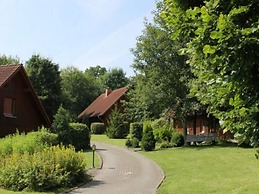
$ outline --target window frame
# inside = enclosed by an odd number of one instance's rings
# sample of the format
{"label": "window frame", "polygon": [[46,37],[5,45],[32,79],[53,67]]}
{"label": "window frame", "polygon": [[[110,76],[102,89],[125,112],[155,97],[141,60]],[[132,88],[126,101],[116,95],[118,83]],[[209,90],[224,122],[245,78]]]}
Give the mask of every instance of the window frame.
{"label": "window frame", "polygon": [[4,97],[4,102],[3,113],[5,117],[16,118],[15,113],[16,99],[11,97]]}

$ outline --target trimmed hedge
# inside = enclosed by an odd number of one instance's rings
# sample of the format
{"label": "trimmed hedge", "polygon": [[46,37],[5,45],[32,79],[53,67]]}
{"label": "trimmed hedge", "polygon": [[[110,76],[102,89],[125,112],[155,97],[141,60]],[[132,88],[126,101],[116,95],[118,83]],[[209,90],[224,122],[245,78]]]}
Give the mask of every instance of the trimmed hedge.
{"label": "trimmed hedge", "polygon": [[141,141],[143,132],[143,123],[141,122],[134,122],[136,123],[131,123],[130,126],[130,134],[132,137],[132,138],[134,137],[138,139],[140,141]]}
{"label": "trimmed hedge", "polygon": [[139,122],[134,122],[136,123],[130,123],[130,134],[129,134],[125,143],[126,146],[129,147],[136,148],[141,146],[139,145],[142,138],[143,128],[143,123]]}
{"label": "trimmed hedge", "polygon": [[97,122],[93,122],[95,123],[92,123],[90,127],[91,129],[91,133],[94,134],[103,134],[105,131],[105,127],[104,123]]}
{"label": "trimmed hedge", "polygon": [[79,123],[70,123],[69,126],[70,127],[69,136],[71,143],[75,148],[76,151],[82,150],[86,150],[86,149],[90,148],[90,133],[89,129],[85,124]]}
{"label": "trimmed hedge", "polygon": [[151,123],[149,122],[144,122],[143,127],[143,136],[141,142],[141,148],[145,151],[150,151],[155,149],[155,146],[156,142],[154,137],[153,130],[151,126]]}

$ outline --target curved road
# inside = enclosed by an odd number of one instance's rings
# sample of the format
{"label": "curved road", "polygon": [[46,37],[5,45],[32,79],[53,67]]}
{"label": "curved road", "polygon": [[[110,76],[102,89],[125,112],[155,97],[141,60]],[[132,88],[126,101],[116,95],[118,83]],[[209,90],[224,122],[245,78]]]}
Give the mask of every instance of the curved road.
{"label": "curved road", "polygon": [[103,143],[95,142],[97,149],[96,150],[103,160],[103,164],[102,169],[97,169],[94,173],[94,179],[90,182],[83,186],[70,192],[70,194],[84,194],[88,193],[93,194],[155,194],[158,187],[161,183],[164,178],[164,174],[160,168],[156,163],[140,154],[136,152],[115,146]]}

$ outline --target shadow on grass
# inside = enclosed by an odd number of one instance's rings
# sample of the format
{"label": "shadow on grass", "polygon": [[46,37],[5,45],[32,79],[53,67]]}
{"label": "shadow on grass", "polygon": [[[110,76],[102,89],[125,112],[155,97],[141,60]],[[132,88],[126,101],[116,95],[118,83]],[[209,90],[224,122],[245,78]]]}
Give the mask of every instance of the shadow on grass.
{"label": "shadow on grass", "polygon": [[202,144],[200,143],[192,145],[186,145],[182,147],[184,148],[195,149],[199,150],[203,149],[218,148],[225,148],[229,147],[234,148],[253,148],[250,146],[238,145],[237,143],[231,142],[222,142],[218,143],[218,142],[214,144]]}

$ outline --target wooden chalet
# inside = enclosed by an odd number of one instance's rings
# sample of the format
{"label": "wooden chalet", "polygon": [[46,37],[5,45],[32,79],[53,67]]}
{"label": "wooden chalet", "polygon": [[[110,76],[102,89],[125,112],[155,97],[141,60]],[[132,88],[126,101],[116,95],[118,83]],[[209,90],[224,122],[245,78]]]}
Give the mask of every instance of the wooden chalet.
{"label": "wooden chalet", "polygon": [[51,123],[29,79],[23,66],[21,65],[8,65],[6,66],[0,66],[0,137],[3,137],[9,134],[13,134],[18,130],[22,132],[27,132],[35,130],[42,126],[49,127],[51,126]]}
{"label": "wooden chalet", "polygon": [[205,112],[198,114],[189,115],[186,120],[186,132],[184,129],[184,122],[177,119],[174,119],[174,127],[178,132],[182,133],[186,133],[186,141],[189,142],[200,141],[204,141],[208,140],[209,141],[219,139],[217,138],[224,139],[233,139],[233,134],[229,132],[225,133],[224,133],[222,128],[220,127],[219,120],[212,116],[207,116],[209,115]]}
{"label": "wooden chalet", "polygon": [[110,87],[106,89],[105,93],[102,94],[85,109],[78,117],[79,118],[83,117],[84,116],[88,116],[90,121],[90,123],[96,122],[100,122],[104,123],[107,128],[108,124],[108,119],[110,114],[113,109],[117,106],[118,110],[122,112],[123,112],[123,107],[121,101],[121,100],[125,99],[125,93],[129,90],[125,87],[111,91]]}

